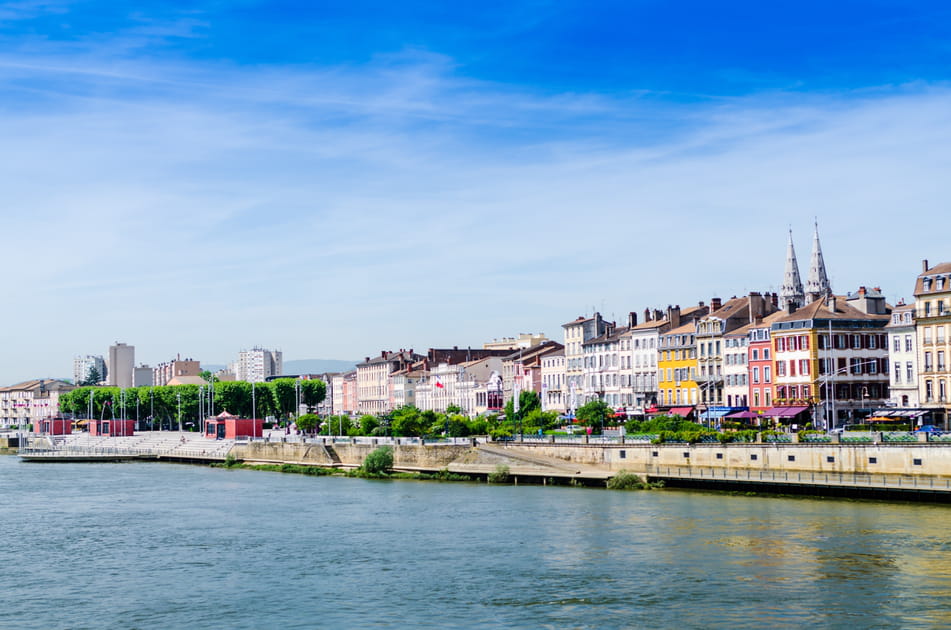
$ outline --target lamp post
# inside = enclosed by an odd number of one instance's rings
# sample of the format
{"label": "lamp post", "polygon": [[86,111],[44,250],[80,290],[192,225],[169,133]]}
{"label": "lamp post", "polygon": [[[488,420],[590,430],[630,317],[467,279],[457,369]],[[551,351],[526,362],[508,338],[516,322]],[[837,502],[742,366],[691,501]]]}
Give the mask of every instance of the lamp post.
{"label": "lamp post", "polygon": [[179,432],[182,433],[181,410],[181,393],[180,391],[176,393],[178,406],[177,404],[178,413],[177,414],[179,428]]}

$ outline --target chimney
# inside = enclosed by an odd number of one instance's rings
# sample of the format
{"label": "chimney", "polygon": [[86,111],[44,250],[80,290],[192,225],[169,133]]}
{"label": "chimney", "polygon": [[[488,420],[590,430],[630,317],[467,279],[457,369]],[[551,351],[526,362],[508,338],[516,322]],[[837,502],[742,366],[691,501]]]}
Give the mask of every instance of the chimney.
{"label": "chimney", "polygon": [[770,295],[770,299],[772,306],[774,309],[778,309],[778,297],[777,293],[773,292]]}
{"label": "chimney", "polygon": [[644,321],[647,322],[652,321],[651,315],[652,315],[651,311],[649,308],[645,308],[644,313]]}
{"label": "chimney", "polygon": [[927,259],[923,259],[922,264],[922,272],[925,273],[929,270],[929,264]]}
{"label": "chimney", "polygon": [[660,309],[655,309],[653,312],[653,321],[660,321],[663,317],[663,313]]}
{"label": "chimney", "polygon": [[368,363],[370,361],[370,357],[366,356],[368,357],[365,357],[365,361],[363,362]]}
{"label": "chimney", "polygon": [[830,295],[828,300],[827,302],[829,309],[832,313],[836,311],[836,296],[834,295]]}
{"label": "chimney", "polygon": [[721,298],[717,297],[713,297],[711,300],[711,306],[710,313],[714,312],[722,307],[722,303]]}
{"label": "chimney", "polygon": [[668,309],[667,318],[672,328],[676,328],[680,326],[680,309],[679,305],[673,306],[668,305]]}
{"label": "chimney", "polygon": [[787,314],[791,314],[796,310],[796,306],[795,302],[791,301],[790,301],[786,303],[786,312]]}
{"label": "chimney", "polygon": [[454,345],[453,348],[454,351],[458,351],[458,346],[456,345]]}
{"label": "chimney", "polygon": [[862,296],[865,296],[866,294],[866,287],[864,286],[860,286],[858,290],[858,294]]}
{"label": "chimney", "polygon": [[749,319],[750,323],[751,323],[763,317],[765,313],[765,299],[759,292],[751,292],[748,297]]}
{"label": "chimney", "polygon": [[628,323],[628,327],[632,328],[636,326],[637,324],[638,316],[637,318],[637,313],[633,311],[629,313]]}

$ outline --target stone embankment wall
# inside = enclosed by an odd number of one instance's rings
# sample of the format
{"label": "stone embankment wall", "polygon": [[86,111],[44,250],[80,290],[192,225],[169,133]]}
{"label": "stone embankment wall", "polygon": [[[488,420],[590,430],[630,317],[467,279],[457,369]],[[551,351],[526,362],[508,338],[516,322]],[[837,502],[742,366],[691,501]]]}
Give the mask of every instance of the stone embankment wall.
{"label": "stone embankment wall", "polygon": [[[338,443],[333,445],[272,442],[254,442],[246,444],[238,444],[229,452],[237,459],[251,463],[290,463],[306,465],[327,466],[358,467],[370,453],[381,445],[375,444],[360,444]],[[472,450],[469,445],[436,445],[428,446],[415,444],[403,445],[393,445],[394,468],[408,470],[436,471],[446,468],[449,464]]]}
{"label": "stone embankment wall", "polygon": [[[927,477],[951,477],[951,444],[912,443],[908,444],[672,444],[562,444],[513,442],[489,444],[484,450],[470,445],[435,445],[401,444],[393,446],[395,468],[403,470],[436,471],[447,468],[457,472],[484,472],[499,464],[508,465],[521,473],[558,476],[593,475],[608,477],[621,470],[644,474],[662,467],[693,467],[716,470],[901,475]],[[379,445],[338,443],[334,445],[254,442],[236,445],[231,452],[237,459],[249,462],[288,463],[321,466],[357,467]]]}
{"label": "stone embankment wall", "polygon": [[903,444],[682,444],[566,445],[513,443],[502,447],[520,452],[525,452],[611,471],[645,472],[657,466],[693,466],[734,470],[759,470],[834,473],[859,473],[937,476],[951,476],[951,444],[907,443]]}

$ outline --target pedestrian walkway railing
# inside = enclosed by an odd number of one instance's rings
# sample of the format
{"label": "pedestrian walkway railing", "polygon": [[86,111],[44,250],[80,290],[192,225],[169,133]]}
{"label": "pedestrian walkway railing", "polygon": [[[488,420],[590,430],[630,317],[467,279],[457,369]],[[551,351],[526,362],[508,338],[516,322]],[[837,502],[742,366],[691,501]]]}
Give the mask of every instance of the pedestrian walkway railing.
{"label": "pedestrian walkway railing", "polygon": [[913,490],[951,492],[951,478],[930,476],[920,476],[888,474],[758,470],[750,469],[729,469],[705,467],[658,466],[650,465],[645,468],[648,477],[716,482],[730,482],[841,487],[898,490]]}

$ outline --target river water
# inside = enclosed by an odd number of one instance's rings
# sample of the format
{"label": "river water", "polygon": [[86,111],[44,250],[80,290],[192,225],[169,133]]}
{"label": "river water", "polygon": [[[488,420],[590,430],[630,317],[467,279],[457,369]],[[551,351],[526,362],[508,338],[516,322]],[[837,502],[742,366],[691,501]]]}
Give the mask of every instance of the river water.
{"label": "river water", "polygon": [[169,464],[35,464],[0,456],[2,547],[0,551],[0,628],[762,628],[919,628],[951,627],[951,548],[950,507],[816,499],[736,496],[678,490],[625,492],[581,488],[367,480],[303,476]]}

